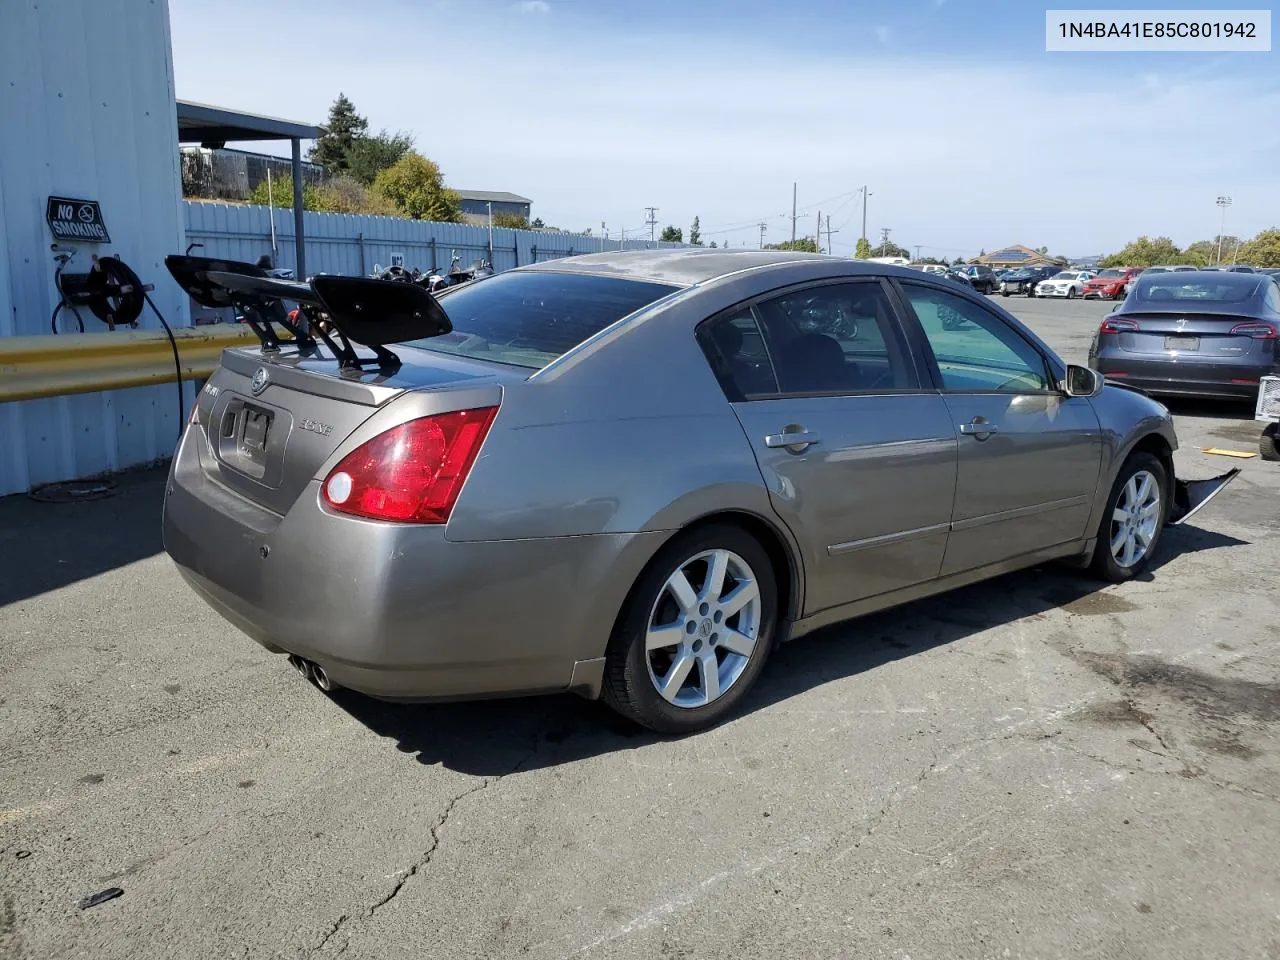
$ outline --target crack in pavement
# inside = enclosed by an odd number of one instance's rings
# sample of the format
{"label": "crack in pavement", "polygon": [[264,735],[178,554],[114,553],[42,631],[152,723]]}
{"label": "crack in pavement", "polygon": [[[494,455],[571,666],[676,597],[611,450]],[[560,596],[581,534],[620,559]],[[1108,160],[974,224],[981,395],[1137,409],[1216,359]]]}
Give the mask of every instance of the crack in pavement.
{"label": "crack in pavement", "polygon": [[[419,859],[403,871],[389,892],[370,906],[359,917],[343,912],[308,954],[320,953],[336,935],[347,926],[349,921],[362,921],[371,918],[382,908],[396,898],[410,880],[431,863],[441,841],[440,833],[459,803],[469,797],[485,790],[492,784],[518,772],[541,751],[545,729],[550,715],[549,711],[535,729],[531,748],[506,772],[489,777],[450,798],[430,831],[430,844]],[[337,951],[337,956],[345,953],[349,945],[349,936]]]}

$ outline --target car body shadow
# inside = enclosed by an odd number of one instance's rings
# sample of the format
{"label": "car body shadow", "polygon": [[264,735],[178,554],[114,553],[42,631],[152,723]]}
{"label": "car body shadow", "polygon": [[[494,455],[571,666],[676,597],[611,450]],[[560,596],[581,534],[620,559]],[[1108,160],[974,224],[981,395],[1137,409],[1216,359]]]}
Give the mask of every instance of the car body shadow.
{"label": "car body shadow", "polygon": [[[761,710],[826,683],[874,670],[882,665],[1059,608],[1078,615],[1113,614],[1137,609],[1136,604],[1087,574],[1047,564],[825,628],[778,649],[757,686],[744,701],[736,716]],[[616,715],[601,703],[566,694],[496,700],[427,704],[396,704],[340,689],[329,698],[358,721],[424,765],[437,765],[468,774],[493,777],[573,762],[608,753],[642,748],[668,738],[649,732]],[[1184,554],[1244,544],[1240,540],[1193,526],[1168,527],[1154,562],[1141,579],[1148,580],[1162,566]]]}
{"label": "car body shadow", "polygon": [[[1253,418],[1256,404],[1254,400],[1224,400],[1185,398],[1167,396],[1157,398],[1175,416],[1216,420],[1255,422]],[[1262,424],[1258,423],[1256,429],[1261,430]]]}
{"label": "car body shadow", "polygon": [[0,607],[53,591],[161,553],[163,549],[160,520],[167,474],[167,465],[117,474],[100,485],[105,496],[80,502],[38,502],[29,496],[17,495],[0,499]]}

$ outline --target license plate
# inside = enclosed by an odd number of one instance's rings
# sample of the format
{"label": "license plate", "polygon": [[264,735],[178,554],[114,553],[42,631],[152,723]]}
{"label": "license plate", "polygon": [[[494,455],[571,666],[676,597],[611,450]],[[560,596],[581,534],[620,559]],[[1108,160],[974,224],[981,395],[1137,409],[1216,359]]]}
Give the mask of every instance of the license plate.
{"label": "license plate", "polygon": [[265,463],[267,443],[272,419],[271,412],[257,407],[246,405],[244,412],[244,423],[239,445],[240,454],[255,464]]}
{"label": "license plate", "polygon": [[1167,336],[1165,339],[1165,349],[1171,351],[1197,351],[1199,344],[1199,338],[1194,336]]}

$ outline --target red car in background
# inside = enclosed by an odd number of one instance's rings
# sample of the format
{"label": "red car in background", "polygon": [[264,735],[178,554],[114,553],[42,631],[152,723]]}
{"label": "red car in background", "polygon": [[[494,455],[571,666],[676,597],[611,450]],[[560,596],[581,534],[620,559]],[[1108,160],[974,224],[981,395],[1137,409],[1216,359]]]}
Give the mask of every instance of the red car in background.
{"label": "red car in background", "polygon": [[1085,283],[1083,293],[1085,299],[1105,299],[1120,300],[1126,296],[1129,284],[1144,270],[1139,267],[1107,268],[1100,271],[1098,275]]}

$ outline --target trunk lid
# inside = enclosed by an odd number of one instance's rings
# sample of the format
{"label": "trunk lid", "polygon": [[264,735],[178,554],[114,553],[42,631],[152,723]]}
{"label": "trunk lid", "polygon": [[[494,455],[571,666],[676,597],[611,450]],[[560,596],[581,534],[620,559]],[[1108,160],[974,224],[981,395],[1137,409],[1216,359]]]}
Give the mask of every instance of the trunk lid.
{"label": "trunk lid", "polygon": [[221,363],[201,391],[189,430],[199,432],[206,442],[202,447],[202,468],[208,476],[252,503],[283,516],[336,449],[365,421],[405,392],[438,390],[522,380],[532,372],[410,348],[397,348],[403,366],[390,377],[375,370],[342,370],[327,352],[306,359],[286,350],[273,357],[255,349],[225,350]]}
{"label": "trunk lid", "polygon": [[1274,357],[1276,340],[1259,339],[1246,332],[1231,332],[1240,325],[1262,323],[1248,316],[1232,314],[1199,314],[1188,312],[1126,312],[1116,315],[1117,320],[1138,323],[1138,330],[1125,330],[1116,337],[1116,344],[1123,351],[1150,356],[1166,357],[1172,355],[1207,361],[1238,362]]}

